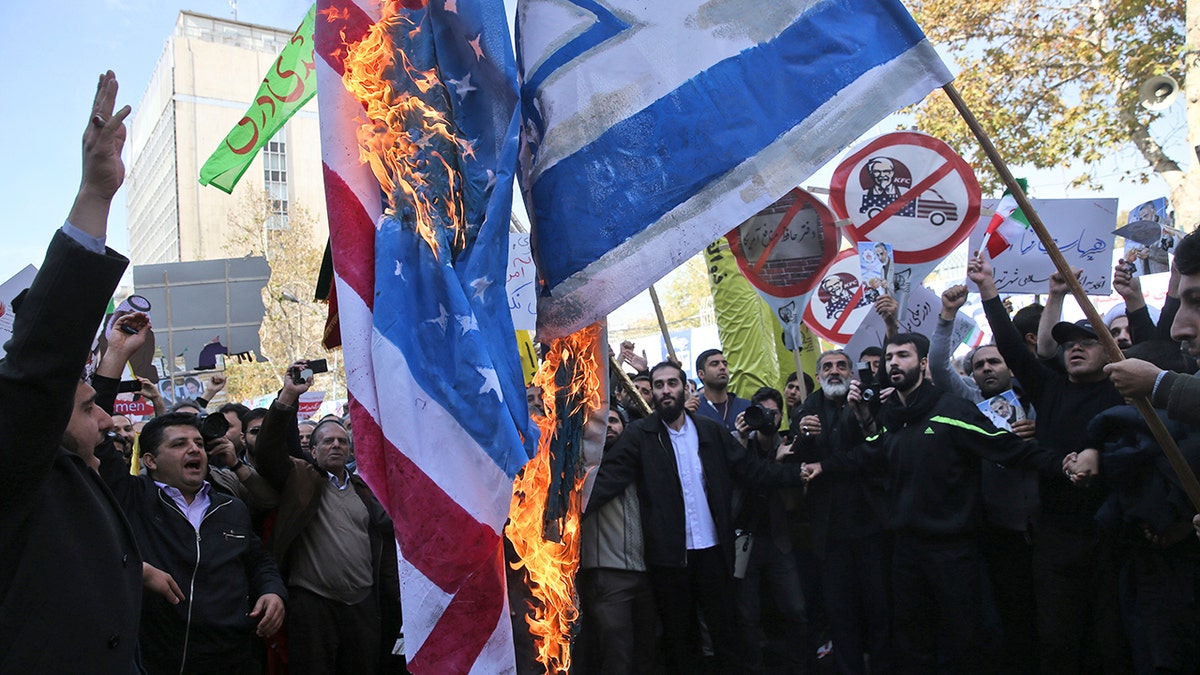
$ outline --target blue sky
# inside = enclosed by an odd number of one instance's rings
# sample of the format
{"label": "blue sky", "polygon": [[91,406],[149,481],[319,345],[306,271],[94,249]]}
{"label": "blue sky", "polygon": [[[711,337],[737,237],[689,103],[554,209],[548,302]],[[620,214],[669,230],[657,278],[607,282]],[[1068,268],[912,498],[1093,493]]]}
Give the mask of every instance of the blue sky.
{"label": "blue sky", "polygon": [[[99,73],[108,68],[115,71],[122,86],[117,105],[137,104],[182,9],[220,17],[233,16],[228,0],[191,0],[185,5],[159,0],[78,0],[56,5],[52,12],[42,3],[8,3],[4,22],[0,22],[0,50],[5,66],[0,73],[0,91],[4,91],[4,103],[0,107],[0,131],[6,160],[0,164],[0,198],[6,206],[2,222],[3,243],[0,247],[0,282],[29,263],[39,265],[49,239],[65,218],[79,181],[80,141]],[[1131,152],[1124,152],[1105,163],[1098,172],[1106,177],[1103,195],[1120,197],[1122,209],[1165,194],[1165,186],[1155,177],[1146,185],[1119,181],[1121,166],[1145,164]],[[312,0],[241,0],[237,16],[242,21],[289,29],[299,24]],[[1087,195],[1065,189],[1074,171],[1016,172],[1030,177],[1035,196],[1046,198]],[[110,243],[117,251],[128,251],[124,190],[116,198],[110,222]],[[827,185],[831,169],[821,171],[805,185]],[[875,134],[894,129],[897,123],[889,121],[876,127]],[[1182,119],[1182,105],[1176,105],[1177,118]],[[505,0],[511,16],[514,0]],[[1182,142],[1182,131],[1173,136]]]}

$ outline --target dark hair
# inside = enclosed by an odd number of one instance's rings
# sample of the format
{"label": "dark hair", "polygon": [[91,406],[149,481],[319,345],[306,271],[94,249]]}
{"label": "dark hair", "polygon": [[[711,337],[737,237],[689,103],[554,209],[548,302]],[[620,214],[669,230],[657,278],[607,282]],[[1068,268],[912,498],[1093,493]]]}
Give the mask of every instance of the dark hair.
{"label": "dark hair", "polygon": [[170,413],[174,413],[185,407],[194,408],[202,412],[206,410],[205,406],[200,405],[199,402],[194,399],[181,399],[172,405],[170,409]]}
{"label": "dark hair", "polygon": [[[855,365],[844,351],[840,349],[831,349],[823,352],[816,358],[816,366],[818,370],[827,358],[841,358],[845,360],[849,369],[853,371]],[[863,356],[869,355],[868,352],[874,351],[873,355],[882,356],[882,350],[876,347],[869,347],[860,354],[860,362]]]}
{"label": "dark hair", "polygon": [[610,412],[616,413],[623,425],[628,424],[628,420],[624,410],[620,406],[613,402],[610,406]]}
{"label": "dark hair", "polygon": [[268,412],[266,408],[260,408],[262,407],[249,410],[241,417],[244,430],[253,421],[265,417]]}
{"label": "dark hair", "polygon": [[[984,348],[991,348],[995,349],[999,352],[998,346],[993,342],[989,343],[983,344],[968,351],[964,358],[965,371],[969,373],[973,370],[974,357],[978,351]],[[1003,354],[1000,354],[1001,358],[1003,359]]]}
{"label": "dark hair", "polygon": [[901,345],[910,344],[914,345],[919,359],[924,359],[928,357],[930,342],[927,337],[919,333],[900,333],[887,339],[885,343],[885,347],[892,345]]}
{"label": "dark hair", "polygon": [[234,412],[238,419],[244,423],[243,417],[251,410],[246,406],[240,403],[231,402],[223,405],[219,408],[217,412],[224,414],[228,412]]}
{"label": "dark hair", "polygon": [[152,419],[145,424],[139,437],[139,450],[141,454],[156,454],[158,447],[162,443],[166,428],[176,426],[187,426],[200,430],[200,420],[198,416],[190,413],[176,412],[171,412]]}
{"label": "dark hair", "polygon": [[[869,356],[883,357],[883,349],[875,346],[864,348],[860,353],[858,359],[860,361]],[[853,364],[851,364],[852,368]]]}
{"label": "dark hair", "polygon": [[319,433],[324,427],[331,426],[336,426],[341,429],[347,434],[347,438],[352,448],[353,445],[349,431],[347,431],[341,421],[335,417],[334,419],[324,419],[317,423],[310,435],[310,446],[314,448],[317,446],[320,437]]}
{"label": "dark hair", "polygon": [[1200,229],[1185,236],[1174,250],[1176,268],[1181,275],[1191,275],[1200,273]]}
{"label": "dark hair", "polygon": [[789,384],[794,381],[798,380],[797,372],[793,371],[787,378],[785,384]]}
{"label": "dark hair", "polygon": [[770,400],[776,403],[778,410],[783,411],[784,409],[783,397],[779,391],[773,388],[764,386],[758,389],[752,396],[750,400],[750,405],[755,405],[765,400]]}
{"label": "dark hair", "polygon": [[652,381],[651,377],[648,373],[646,374],[638,374],[633,377],[631,381],[633,382],[644,381],[648,383]]}
{"label": "dark hair", "polygon": [[1039,331],[1039,326],[1044,307],[1042,304],[1034,303],[1017,311],[1012,318],[1012,322],[1021,334],[1022,339],[1029,334],[1037,335]]}
{"label": "dark hair", "polygon": [[676,363],[669,361],[663,361],[651,367],[649,377],[653,380],[654,373],[658,370],[664,367],[669,367],[675,369],[680,375],[680,380],[686,380],[687,378],[685,371]]}
{"label": "dark hair", "polygon": [[704,367],[704,365],[711,356],[723,354],[722,350],[718,349],[707,349],[698,356],[696,362],[696,372],[699,373]]}

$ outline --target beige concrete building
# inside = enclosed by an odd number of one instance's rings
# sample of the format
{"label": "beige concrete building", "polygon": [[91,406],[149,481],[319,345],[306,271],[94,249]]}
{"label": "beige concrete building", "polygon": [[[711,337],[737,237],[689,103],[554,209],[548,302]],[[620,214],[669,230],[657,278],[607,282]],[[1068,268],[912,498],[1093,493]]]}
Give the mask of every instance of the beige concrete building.
{"label": "beige concrete building", "polygon": [[244,205],[247,195],[267,190],[276,213],[263,227],[286,227],[288,213],[298,206],[310,212],[319,221],[312,234],[322,248],[329,232],[325,212],[316,99],[310,100],[258,154],[231,195],[198,182],[200,168],[250,106],[263,78],[291,36],[294,27],[284,30],[182,11],[129,126],[128,219],[132,262],[142,264],[238,257],[224,248],[230,215]]}

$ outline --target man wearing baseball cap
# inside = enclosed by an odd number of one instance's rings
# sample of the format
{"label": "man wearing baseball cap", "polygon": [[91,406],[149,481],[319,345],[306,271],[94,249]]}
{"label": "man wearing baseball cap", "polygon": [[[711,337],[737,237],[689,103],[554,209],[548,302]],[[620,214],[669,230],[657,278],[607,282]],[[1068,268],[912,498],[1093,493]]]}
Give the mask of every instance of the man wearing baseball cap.
{"label": "man wearing baseball cap", "polygon": [[[1107,496],[1107,488],[1102,482],[1085,489],[1072,483],[1068,475],[1042,475],[1038,481],[1041,506],[1033,537],[1033,573],[1041,672],[1098,672],[1105,669],[1121,670],[1129,663],[1130,652],[1121,627],[1117,599],[1115,569],[1110,563],[1111,545],[1096,528],[1094,515]],[[978,286],[986,315],[994,332],[996,346],[1036,410],[1036,441],[1061,459],[1099,445],[1085,434],[1088,422],[1102,411],[1125,402],[1103,369],[1109,361],[1095,329],[1087,322],[1058,322],[1048,331],[1062,351],[1066,374],[1047,365],[1028,349],[1021,333],[1014,326],[999,296],[989,260],[977,254],[968,264],[968,278]],[[1065,281],[1056,273],[1052,278],[1046,312],[1067,293]]]}

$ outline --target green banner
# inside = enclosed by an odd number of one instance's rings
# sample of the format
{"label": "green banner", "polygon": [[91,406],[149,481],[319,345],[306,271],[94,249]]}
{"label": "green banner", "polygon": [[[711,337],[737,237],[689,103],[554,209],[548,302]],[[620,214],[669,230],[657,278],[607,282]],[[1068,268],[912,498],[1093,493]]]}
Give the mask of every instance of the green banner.
{"label": "green banner", "polygon": [[294,113],[316,94],[316,79],[313,43],[316,8],[314,4],[264,79],[252,105],[201,168],[199,182],[203,185],[212,185],[227,193],[231,192],[258,152],[278,131]]}
{"label": "green banner", "polygon": [[781,369],[777,354],[782,347],[780,326],[770,309],[740,271],[724,237],[705,248],[705,255],[714,302],[714,308],[722,350],[729,364],[730,377],[729,390],[744,398],[749,398],[763,385],[782,391],[784,379],[793,369],[789,361],[785,370]]}

